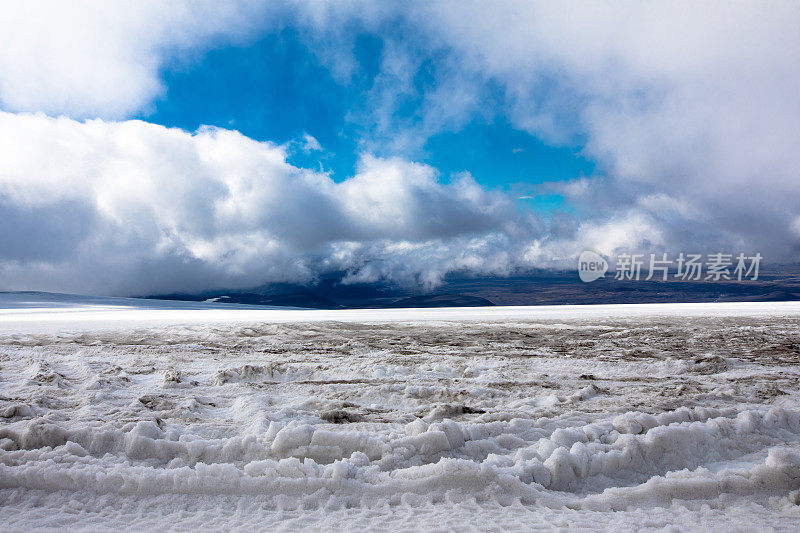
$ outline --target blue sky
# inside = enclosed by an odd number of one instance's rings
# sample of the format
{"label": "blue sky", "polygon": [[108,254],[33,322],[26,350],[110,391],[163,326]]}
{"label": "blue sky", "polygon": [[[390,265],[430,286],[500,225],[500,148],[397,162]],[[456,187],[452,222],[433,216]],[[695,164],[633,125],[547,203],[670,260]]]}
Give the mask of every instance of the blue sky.
{"label": "blue sky", "polygon": [[[162,78],[166,88],[165,94],[137,116],[142,120],[192,131],[203,125],[235,129],[254,139],[284,144],[311,134],[324,149],[307,153],[297,149],[290,159],[294,164],[329,171],[335,181],[353,176],[359,155],[366,149],[380,156],[396,155],[392,150],[372,142],[369,120],[369,93],[380,71],[381,41],[367,34],[355,36],[353,53],[357,68],[346,82],[338,81],[291,28],[244,45],[224,47],[208,51],[200,59],[176,61],[163,67]],[[534,195],[534,184],[592,176],[597,165],[582,155],[580,144],[553,145],[512,126],[503,114],[502,96],[496,89],[482,106],[480,113],[466,123],[447,128],[424,140],[419,147],[402,155],[438,168],[442,181],[449,181],[452,175],[467,171],[483,186],[506,189],[521,196]],[[424,94],[420,92],[407,98],[389,119],[399,124],[419,123]],[[530,208],[547,210],[560,207],[558,195],[543,195],[537,200],[523,198],[522,203]],[[424,74],[419,74],[417,84],[425,84]]]}

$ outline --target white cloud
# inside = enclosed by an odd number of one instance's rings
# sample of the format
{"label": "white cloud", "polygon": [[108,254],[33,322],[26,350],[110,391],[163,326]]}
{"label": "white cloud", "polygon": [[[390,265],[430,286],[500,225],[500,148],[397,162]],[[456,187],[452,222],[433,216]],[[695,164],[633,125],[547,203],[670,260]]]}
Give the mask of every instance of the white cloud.
{"label": "white cloud", "polygon": [[507,226],[519,223],[507,214],[514,209],[503,194],[482,190],[468,175],[443,185],[432,167],[400,160],[364,156],[355,176],[338,184],[326,175],[289,165],[283,146],[257,142],[231,130],[203,129],[193,134],[140,121],[108,122],[98,119],[82,122],[36,114],[0,113],[0,219],[8,231],[0,232],[0,286],[13,289],[31,288],[72,291],[135,294],[227,287],[249,287],[268,281],[307,281],[325,270],[350,270],[352,279],[414,281],[433,286],[446,272],[461,268],[483,271],[507,270],[513,263],[502,250],[509,245]]}
{"label": "white cloud", "polygon": [[[404,6],[373,2],[306,3],[266,13],[260,3],[152,2],[117,4],[83,1],[70,3],[20,3],[5,7],[0,22],[0,109],[0,144],[0,283],[7,288],[33,288],[126,294],[253,285],[270,280],[309,280],[322,271],[348,269],[349,280],[410,279],[430,287],[452,270],[504,274],[519,266],[568,265],[584,247],[611,254],[616,248],[763,252],[768,260],[797,260],[800,249],[800,163],[798,159],[800,108],[800,5],[796,3],[604,3],[442,2]],[[295,24],[339,82],[347,83],[359,65],[352,53],[356,33],[368,31],[383,39],[381,69],[361,108],[348,115],[363,123],[364,145],[399,157],[364,156],[355,176],[338,184],[323,174],[288,165],[284,146],[253,141],[233,131],[206,129],[193,134],[136,121],[118,121],[146,109],[163,91],[159,70],[233,40],[245,40],[286,23]],[[434,168],[410,162],[431,134],[458,129],[478,115],[490,118],[500,111],[515,125],[551,143],[579,142],[604,176],[541,185],[540,191],[562,193],[577,211],[577,218],[562,214],[545,221],[517,209],[508,196],[481,188],[467,174],[442,185]],[[411,118],[398,121],[396,111],[410,102],[417,107]],[[24,111],[106,119],[78,122]],[[319,143],[307,133],[299,150],[320,151]],[[500,91],[501,110],[488,105],[490,89]],[[432,79],[418,84],[421,70]],[[296,7],[295,20],[284,16]]]}
{"label": "white cloud", "polygon": [[106,2],[99,0],[79,0],[68,2],[32,0],[4,4],[0,18],[0,108],[9,111],[43,111],[53,115],[64,114],[74,117],[125,118],[143,109],[164,91],[159,70],[169,61],[183,54],[194,54],[223,40],[242,38],[252,33],[256,24],[264,24],[267,15],[260,3],[241,0],[226,3],[208,2],[140,0],[135,2]]}
{"label": "white cloud", "polygon": [[[796,2],[687,2],[657,3],[625,2],[448,2],[419,4],[402,13],[389,6],[382,23],[393,28],[403,19],[411,30],[391,33],[372,12],[364,26],[389,41],[392,61],[378,77],[391,83],[376,84],[370,97],[379,113],[373,120],[377,138],[393,139],[391,147],[401,150],[421,146],[429,135],[458,128],[476,116],[496,113],[485,96],[487,87],[497,87],[503,94],[503,111],[514,125],[552,143],[574,142],[585,145],[585,154],[596,162],[605,179],[588,194],[571,196],[583,215],[600,217],[592,227],[603,228],[607,220],[643,217],[649,226],[657,227],[665,246],[678,249],[689,246],[761,248],[775,261],[800,259],[800,241],[790,228],[800,213],[800,162],[798,158],[800,109],[800,5]],[[414,88],[413,79],[426,58],[436,57],[433,77],[413,122],[388,120]],[[361,3],[343,3],[334,8],[337,22],[349,15],[359,21]],[[318,11],[315,27],[325,26]],[[584,185],[566,192],[587,192]]]}
{"label": "white cloud", "polygon": [[307,133],[304,133],[303,138],[303,142],[301,148],[304,153],[308,154],[314,151],[322,151],[323,148],[316,138],[311,135]]}

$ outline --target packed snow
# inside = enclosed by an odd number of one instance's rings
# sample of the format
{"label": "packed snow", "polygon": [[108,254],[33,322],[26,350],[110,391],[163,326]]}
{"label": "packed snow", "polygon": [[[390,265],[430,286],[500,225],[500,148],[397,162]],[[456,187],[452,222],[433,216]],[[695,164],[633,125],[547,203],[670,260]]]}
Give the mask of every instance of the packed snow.
{"label": "packed snow", "polygon": [[61,528],[98,530],[281,529],[485,530],[546,528],[637,529],[796,530],[800,515],[800,303],[695,304],[329,311],[270,309],[220,304],[84,298],[19,293],[0,295],[0,522],[6,530]]}

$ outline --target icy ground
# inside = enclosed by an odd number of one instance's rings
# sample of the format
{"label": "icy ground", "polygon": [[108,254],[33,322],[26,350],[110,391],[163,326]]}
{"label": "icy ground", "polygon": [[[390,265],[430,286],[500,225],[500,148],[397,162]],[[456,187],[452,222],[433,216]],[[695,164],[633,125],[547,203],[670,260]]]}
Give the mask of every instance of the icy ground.
{"label": "icy ground", "polygon": [[128,301],[118,299],[87,300],[0,294],[0,521],[3,530],[59,528],[100,530],[279,529],[530,529],[534,527],[604,529],[798,530],[800,513],[800,303],[778,303],[356,311],[296,311]]}

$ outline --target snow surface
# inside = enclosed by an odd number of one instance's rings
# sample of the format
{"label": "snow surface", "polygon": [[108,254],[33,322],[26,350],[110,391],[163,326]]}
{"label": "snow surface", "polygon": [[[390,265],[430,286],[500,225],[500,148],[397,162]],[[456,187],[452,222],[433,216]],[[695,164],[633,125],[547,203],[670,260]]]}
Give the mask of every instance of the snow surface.
{"label": "snow surface", "polygon": [[646,529],[797,530],[800,517],[800,303],[678,304],[450,309],[327,311],[271,309],[208,303],[167,302],[9,293],[0,295],[0,522],[5,530],[60,528],[100,530],[279,529],[376,529],[403,530],[574,528],[620,530]]}

